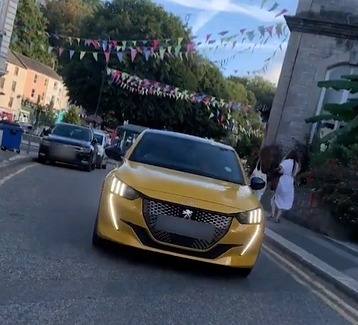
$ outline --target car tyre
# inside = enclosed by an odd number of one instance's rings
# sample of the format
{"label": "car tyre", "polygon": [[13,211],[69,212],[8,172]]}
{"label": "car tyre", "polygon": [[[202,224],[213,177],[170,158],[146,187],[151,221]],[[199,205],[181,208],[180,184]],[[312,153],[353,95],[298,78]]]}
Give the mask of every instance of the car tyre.
{"label": "car tyre", "polygon": [[42,164],[45,164],[46,162],[46,156],[42,156],[38,155],[38,162]]}
{"label": "car tyre", "polygon": [[103,159],[103,158],[102,156],[100,161],[96,166],[97,169],[100,169],[102,165]]}
{"label": "car tyre", "polygon": [[238,273],[239,277],[243,278],[247,278],[251,273],[252,272],[252,268],[241,268],[237,270],[237,275]]}
{"label": "car tyre", "polygon": [[102,165],[102,169],[106,169],[107,168],[107,164],[103,164],[105,165]]}

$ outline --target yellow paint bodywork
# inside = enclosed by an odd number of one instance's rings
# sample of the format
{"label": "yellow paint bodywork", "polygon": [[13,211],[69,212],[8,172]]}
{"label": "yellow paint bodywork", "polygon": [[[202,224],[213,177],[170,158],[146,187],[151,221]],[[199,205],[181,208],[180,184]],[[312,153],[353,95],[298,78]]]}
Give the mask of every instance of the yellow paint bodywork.
{"label": "yellow paint bodywork", "polygon": [[[105,179],[102,189],[96,224],[97,236],[121,244],[155,252],[221,265],[242,268],[251,268],[255,263],[261,248],[264,232],[264,217],[260,224],[241,224],[234,218],[226,235],[215,245],[208,250],[213,249],[216,245],[223,244],[234,246],[227,250],[221,255],[215,258],[206,258],[193,256],[198,250],[181,247],[180,253],[170,251],[171,246],[179,248],[170,244],[157,241],[150,233],[142,213],[142,198],[131,200],[123,198],[118,195],[111,193],[110,188],[113,178],[117,178],[145,196],[153,199],[225,214],[231,214],[253,210],[262,207],[248,185],[239,185],[223,181],[164,168],[132,162],[127,159],[131,152],[127,152],[122,165],[110,172]],[[150,247],[142,243],[136,234],[131,225],[138,226],[146,230],[152,241],[162,245],[161,249]]]}

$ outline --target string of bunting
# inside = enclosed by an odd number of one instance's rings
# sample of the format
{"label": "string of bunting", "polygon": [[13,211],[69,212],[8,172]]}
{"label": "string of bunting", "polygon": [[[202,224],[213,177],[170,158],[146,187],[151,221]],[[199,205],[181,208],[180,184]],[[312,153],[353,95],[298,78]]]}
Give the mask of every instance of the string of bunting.
{"label": "string of bunting", "polygon": [[171,46],[164,47],[160,46],[156,48],[145,48],[143,49],[139,47],[135,48],[131,48],[128,50],[124,50],[117,48],[103,49],[99,48],[98,50],[94,51],[80,50],[71,48],[59,47],[54,47],[50,46],[48,49],[49,53],[55,52],[60,58],[66,53],[71,60],[76,54],[81,61],[85,56],[89,55],[93,57],[98,62],[99,55],[103,56],[108,63],[112,56],[116,56],[119,62],[123,62],[128,55],[133,63],[138,55],[140,55],[144,57],[147,62],[151,58],[163,60],[167,57],[176,57],[182,60],[185,58],[189,60],[191,54],[195,52],[194,46],[187,46],[183,48],[180,44],[174,48]]}
{"label": "string of bunting", "polygon": [[[241,108],[242,104],[233,101],[229,101],[208,95],[187,90],[182,90],[177,87],[146,79],[142,79],[137,76],[126,73],[119,70],[107,68],[107,74],[109,77],[109,82],[117,85],[131,92],[135,92],[141,95],[154,95],[159,97],[176,99],[177,100],[184,100],[196,104],[204,104],[211,113],[210,114],[209,119],[216,118],[220,124],[230,121],[232,110],[237,110]],[[224,114],[221,110],[225,110]]]}

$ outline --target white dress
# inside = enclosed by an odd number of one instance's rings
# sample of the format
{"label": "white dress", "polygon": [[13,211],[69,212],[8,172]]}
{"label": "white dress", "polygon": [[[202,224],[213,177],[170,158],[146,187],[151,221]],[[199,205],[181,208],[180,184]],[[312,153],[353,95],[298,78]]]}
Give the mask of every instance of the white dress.
{"label": "white dress", "polygon": [[281,162],[280,166],[283,173],[280,178],[273,198],[274,202],[278,209],[285,210],[289,210],[292,208],[294,199],[294,176],[297,174],[298,170],[297,171],[298,166],[297,165],[294,171],[294,159],[286,159]]}

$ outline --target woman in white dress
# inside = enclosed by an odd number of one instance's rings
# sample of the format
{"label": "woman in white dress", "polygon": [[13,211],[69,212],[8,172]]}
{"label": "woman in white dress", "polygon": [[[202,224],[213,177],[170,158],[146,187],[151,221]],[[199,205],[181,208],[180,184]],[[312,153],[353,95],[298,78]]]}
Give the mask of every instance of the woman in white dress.
{"label": "woman in white dress", "polygon": [[283,212],[291,209],[293,205],[294,199],[294,178],[298,173],[300,169],[299,157],[297,151],[291,151],[284,159],[280,164],[279,168],[279,172],[280,176],[277,187],[275,191],[274,195],[271,200],[272,212],[271,218],[275,218],[275,222],[280,222],[280,218]]}

